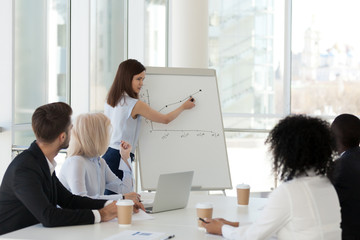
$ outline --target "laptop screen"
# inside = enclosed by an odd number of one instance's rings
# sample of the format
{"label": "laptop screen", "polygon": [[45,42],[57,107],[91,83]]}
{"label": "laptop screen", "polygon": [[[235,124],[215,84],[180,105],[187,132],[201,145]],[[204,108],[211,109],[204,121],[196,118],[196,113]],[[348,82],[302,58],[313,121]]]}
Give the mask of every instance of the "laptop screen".
{"label": "laptop screen", "polygon": [[186,172],[181,172],[165,174],[162,174],[159,176],[157,188],[152,208],[150,212],[154,213],[159,212],[171,210],[178,209],[186,207],[191,189],[192,182],[194,171],[190,171]]}

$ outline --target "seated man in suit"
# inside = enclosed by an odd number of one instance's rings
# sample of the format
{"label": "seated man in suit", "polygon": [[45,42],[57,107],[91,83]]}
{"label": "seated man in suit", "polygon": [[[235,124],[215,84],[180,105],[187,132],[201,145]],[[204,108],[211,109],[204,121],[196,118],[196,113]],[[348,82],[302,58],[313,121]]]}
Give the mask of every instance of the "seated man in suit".
{"label": "seated man in suit", "polygon": [[[96,200],[71,194],[59,181],[54,171],[56,164],[54,159],[60,150],[68,147],[70,136],[70,131],[72,127],[71,120],[72,110],[70,106],[64,103],[59,102],[44,105],[36,109],[32,117],[32,127],[37,140],[33,142],[30,147],[19,155],[11,162],[6,171],[0,189],[0,234],[3,234],[39,223],[39,222],[48,227],[89,224],[93,224],[102,221],[109,221],[117,216],[117,210],[115,202],[103,200]],[[139,207],[143,207],[141,203],[135,202],[134,208],[136,212]]]}
{"label": "seated man in suit", "polygon": [[360,119],[354,115],[348,114],[342,114],[335,118],[331,126],[331,129],[335,136],[336,140],[336,144],[337,152],[341,155],[335,162],[334,170],[331,174],[331,179],[338,194],[341,208],[341,216],[342,240],[360,240],[360,169],[360,150],[359,146],[360,140]]}

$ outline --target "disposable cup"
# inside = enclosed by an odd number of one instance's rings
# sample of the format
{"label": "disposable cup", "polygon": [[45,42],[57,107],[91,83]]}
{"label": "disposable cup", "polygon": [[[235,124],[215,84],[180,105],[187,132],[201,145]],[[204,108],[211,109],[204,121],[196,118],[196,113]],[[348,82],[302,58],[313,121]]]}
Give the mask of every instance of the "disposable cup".
{"label": "disposable cup", "polygon": [[116,204],[117,206],[117,210],[118,222],[119,226],[130,226],[132,221],[132,215],[134,202],[131,200],[118,200]]}
{"label": "disposable cup", "polygon": [[[213,210],[213,204],[209,202],[203,202],[201,203],[197,203],[196,205],[197,213],[197,217],[200,218],[212,218]],[[198,227],[202,229],[203,228],[200,220],[198,220]]]}
{"label": "disposable cup", "polygon": [[239,184],[236,186],[237,190],[237,202],[239,206],[247,206],[249,204],[250,186],[251,185],[245,184]]}

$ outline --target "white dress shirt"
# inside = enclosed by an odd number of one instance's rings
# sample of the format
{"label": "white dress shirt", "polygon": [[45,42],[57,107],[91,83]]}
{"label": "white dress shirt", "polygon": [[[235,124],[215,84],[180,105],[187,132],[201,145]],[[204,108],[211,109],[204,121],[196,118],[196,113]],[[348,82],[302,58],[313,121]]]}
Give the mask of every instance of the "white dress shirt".
{"label": "white dress shirt", "polygon": [[235,228],[228,225],[222,226],[222,233],[225,238],[237,240],[253,240],[268,239],[274,235],[280,240],[340,240],[341,236],[340,221],[341,221],[339,201],[335,189],[327,178],[322,176],[316,176],[312,172],[312,176],[304,177],[300,177],[284,183],[270,194],[268,202],[258,220],[254,224],[241,226],[241,221],[239,227]]}
{"label": "white dress shirt", "polygon": [[131,113],[134,107],[138,100],[130,97],[126,94],[115,107],[112,107],[105,102],[104,109],[104,114],[110,119],[112,126],[112,133],[110,143],[110,147],[114,149],[119,149],[120,147],[121,141],[125,141],[132,145],[132,153],[134,153],[137,145],[141,123],[141,117],[139,114],[136,119],[132,119]]}
{"label": "white dress shirt", "polygon": [[[81,156],[71,156],[65,160],[60,172],[59,178],[63,185],[70,191],[74,194],[82,196],[87,196],[96,199],[102,199],[115,200],[122,199],[122,194],[128,193],[123,190],[124,186],[122,181],[112,172],[106,163],[105,160],[99,157],[92,158],[88,158]],[[104,195],[105,188],[120,194],[110,195]]]}

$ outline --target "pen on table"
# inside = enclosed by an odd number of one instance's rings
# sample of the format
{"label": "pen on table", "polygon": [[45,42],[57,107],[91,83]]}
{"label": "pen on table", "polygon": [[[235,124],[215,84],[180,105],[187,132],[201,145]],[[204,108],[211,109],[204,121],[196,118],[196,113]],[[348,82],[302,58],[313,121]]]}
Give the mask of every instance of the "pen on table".
{"label": "pen on table", "polygon": [[175,237],[175,235],[171,235],[167,237],[161,240],[166,240],[171,239]]}
{"label": "pen on table", "polygon": [[207,224],[208,223],[210,222],[206,222],[203,218],[199,217],[199,220]]}
{"label": "pen on table", "polygon": [[142,195],[138,194],[137,198],[139,202],[142,202],[141,197],[141,196]]}

